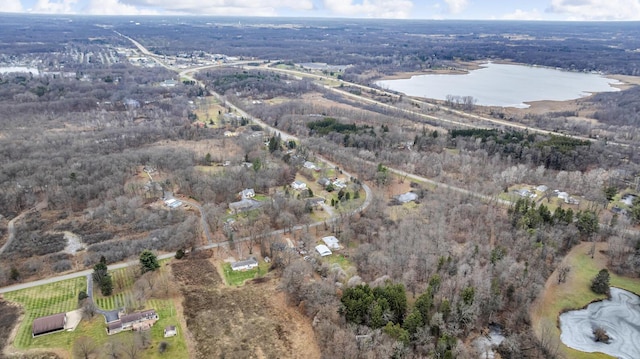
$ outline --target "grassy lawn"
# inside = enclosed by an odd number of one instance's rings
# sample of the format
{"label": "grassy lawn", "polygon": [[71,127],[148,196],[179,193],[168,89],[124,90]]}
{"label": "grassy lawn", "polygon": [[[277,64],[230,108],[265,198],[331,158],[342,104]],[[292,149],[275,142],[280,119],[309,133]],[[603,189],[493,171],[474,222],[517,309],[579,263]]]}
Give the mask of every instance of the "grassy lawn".
{"label": "grassy lawn", "polygon": [[256,277],[260,277],[267,274],[270,264],[263,261],[259,263],[258,267],[250,270],[244,271],[233,271],[231,268],[231,264],[227,263],[223,263],[223,271],[226,283],[230,286],[239,286],[243,285],[246,280],[252,279]]}
{"label": "grassy lawn", "polygon": [[48,335],[38,338],[32,338],[31,334],[33,319],[40,317],[74,310],[78,308],[78,293],[81,291],[86,291],[86,277],[81,277],[68,280],[11,292],[4,294],[4,299],[18,303],[24,308],[25,314],[15,339],[14,346],[21,349],[31,348],[62,347],[68,339],[66,333],[57,333]]}
{"label": "grassy lawn", "polygon": [[[161,358],[165,357],[174,358],[189,358],[189,355],[184,337],[183,329],[180,326],[173,301],[169,299],[165,300],[152,299],[147,302],[147,307],[155,309],[158,314],[160,319],[156,323],[151,329],[151,335],[152,343],[149,349],[145,351],[143,358]],[[178,328],[178,334],[174,337],[164,338],[164,328],[172,324]],[[161,355],[158,351],[158,347],[161,341],[168,342],[168,348],[166,352]]]}
{"label": "grassy lawn", "polygon": [[[86,277],[81,277],[74,279],[8,293],[4,295],[5,299],[21,304],[25,311],[25,317],[21,324],[14,342],[14,346],[20,349],[51,348],[60,348],[71,353],[74,343],[79,337],[86,336],[91,338],[100,349],[108,340],[125,341],[135,334],[126,332],[111,336],[106,335],[104,317],[96,314],[93,319],[81,321],[75,331],[55,333],[36,338],[31,337],[32,320],[38,317],[77,309],[78,304],[77,299],[79,291],[86,290]],[[149,347],[142,352],[141,358],[159,358],[163,357],[180,358],[189,358],[187,347],[174,303],[174,299],[151,299],[146,302],[145,307],[155,309],[161,319],[150,330],[151,342]],[[125,296],[132,291],[134,280],[133,271],[125,269],[120,269],[111,272],[115,283],[119,281],[121,288],[117,293],[110,297],[103,297],[96,293],[96,300],[102,308],[113,309],[123,305]],[[164,328],[170,325],[178,326],[178,335],[171,338],[163,338]],[[158,351],[158,346],[163,340],[169,344],[167,351],[161,355]],[[161,270],[169,270],[167,266],[162,266]]]}
{"label": "grassy lawn", "polygon": [[[558,285],[556,272],[548,279],[545,290],[532,310],[533,325],[536,333],[540,333],[543,325],[547,326],[553,336],[559,340],[560,331],[558,327],[558,317],[562,312],[573,309],[583,308],[591,302],[605,297],[594,293],[590,289],[591,281],[601,269],[606,267],[606,257],[599,250],[606,248],[606,243],[599,243],[593,260],[588,253],[591,243],[583,243],[573,248],[563,262],[571,267],[565,283]],[[611,276],[610,285],[640,294],[640,279],[621,277],[610,272]],[[586,359],[607,358],[611,357],[601,353],[586,353],[571,349],[560,343],[560,352],[568,358]]]}
{"label": "grassy lawn", "polygon": [[347,258],[343,255],[339,253],[335,252],[332,253],[334,254],[322,258],[322,261],[326,262],[330,264],[335,264],[337,263],[342,269],[346,271],[348,269],[353,266],[349,259]]}

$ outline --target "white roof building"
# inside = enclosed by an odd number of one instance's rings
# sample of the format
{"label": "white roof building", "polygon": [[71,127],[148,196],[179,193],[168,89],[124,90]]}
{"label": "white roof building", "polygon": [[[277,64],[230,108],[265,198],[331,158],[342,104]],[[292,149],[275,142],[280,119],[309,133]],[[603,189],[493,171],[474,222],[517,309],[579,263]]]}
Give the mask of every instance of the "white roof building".
{"label": "white roof building", "polygon": [[322,257],[331,255],[332,254],[331,250],[325,245],[321,244],[315,247],[315,249]]}
{"label": "white roof building", "polygon": [[301,181],[295,180],[291,185],[292,188],[298,190],[302,190],[307,188],[307,184]]}
{"label": "white roof building", "polygon": [[239,193],[239,194],[242,199],[246,199],[255,197],[255,193],[254,189],[244,189],[244,190]]}
{"label": "white roof building", "polygon": [[231,267],[233,271],[242,271],[252,269],[259,266],[257,260],[253,257],[251,257],[245,260],[235,262],[231,264]]}
{"label": "white roof building", "polygon": [[339,240],[334,236],[326,236],[328,237],[323,237],[322,240],[328,248],[336,250],[336,249],[340,249]]}

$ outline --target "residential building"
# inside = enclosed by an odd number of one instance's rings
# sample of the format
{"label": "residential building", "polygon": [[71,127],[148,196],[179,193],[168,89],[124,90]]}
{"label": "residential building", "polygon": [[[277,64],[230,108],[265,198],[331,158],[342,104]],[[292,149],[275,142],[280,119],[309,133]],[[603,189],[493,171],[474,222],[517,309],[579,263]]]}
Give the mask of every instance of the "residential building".
{"label": "residential building", "polygon": [[249,270],[258,267],[258,262],[256,258],[255,257],[251,257],[247,259],[230,264],[233,271],[240,271]]}
{"label": "residential building", "polygon": [[152,309],[140,312],[135,312],[130,314],[124,315],[119,314],[119,319],[111,322],[107,323],[107,334],[110,335],[129,330],[137,331],[140,330],[147,330],[151,328],[159,318],[158,314]]}

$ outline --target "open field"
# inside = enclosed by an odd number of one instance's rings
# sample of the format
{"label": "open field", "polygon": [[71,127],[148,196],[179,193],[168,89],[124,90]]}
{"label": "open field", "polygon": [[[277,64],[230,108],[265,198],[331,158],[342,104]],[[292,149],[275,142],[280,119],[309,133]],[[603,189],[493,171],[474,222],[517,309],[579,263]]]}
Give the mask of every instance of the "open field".
{"label": "open field", "polygon": [[231,268],[231,264],[228,263],[224,263],[222,268],[225,278],[225,282],[230,286],[239,286],[243,285],[245,281],[258,277],[259,278],[266,274],[271,264],[261,261],[257,268],[252,269],[244,271],[233,271]]}
{"label": "open field", "polygon": [[320,352],[309,320],[295,309],[287,306],[283,294],[276,291],[275,281],[270,275],[249,281],[240,288],[230,288],[225,286],[213,263],[208,259],[194,259],[172,262],[171,267],[177,282],[181,284],[186,322],[196,344],[196,354],[192,357],[205,359],[222,357],[231,358],[320,358]]}
{"label": "open field", "polygon": [[[600,353],[585,353],[567,347],[560,343],[559,337],[558,318],[559,314],[570,309],[581,309],[593,301],[603,299],[604,296],[593,293],[590,289],[591,281],[600,269],[606,268],[607,256],[601,252],[608,248],[607,243],[597,243],[593,260],[588,253],[591,247],[591,243],[583,242],[572,249],[565,258],[563,263],[571,267],[566,282],[561,284],[557,284],[557,273],[555,272],[548,278],[544,290],[534,304],[531,310],[531,315],[534,329],[539,338],[543,333],[559,343],[559,352],[568,358],[589,359],[610,358],[610,356]],[[618,276],[610,272],[611,276],[610,285],[640,294],[640,279],[635,279]]]}

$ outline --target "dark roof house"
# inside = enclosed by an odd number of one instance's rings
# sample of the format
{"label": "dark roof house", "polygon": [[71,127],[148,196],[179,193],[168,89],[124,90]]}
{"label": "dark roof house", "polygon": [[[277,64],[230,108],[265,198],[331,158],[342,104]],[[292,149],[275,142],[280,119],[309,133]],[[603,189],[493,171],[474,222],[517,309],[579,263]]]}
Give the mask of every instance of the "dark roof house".
{"label": "dark roof house", "polygon": [[153,309],[142,311],[120,316],[120,318],[107,324],[107,333],[109,335],[118,333],[122,331],[131,330],[137,331],[138,330],[146,330],[151,328],[159,318],[158,314]]}
{"label": "dark roof house", "polygon": [[65,328],[67,318],[65,313],[59,313],[53,315],[42,317],[37,318],[33,321],[32,330],[32,336],[34,337],[64,330]]}

